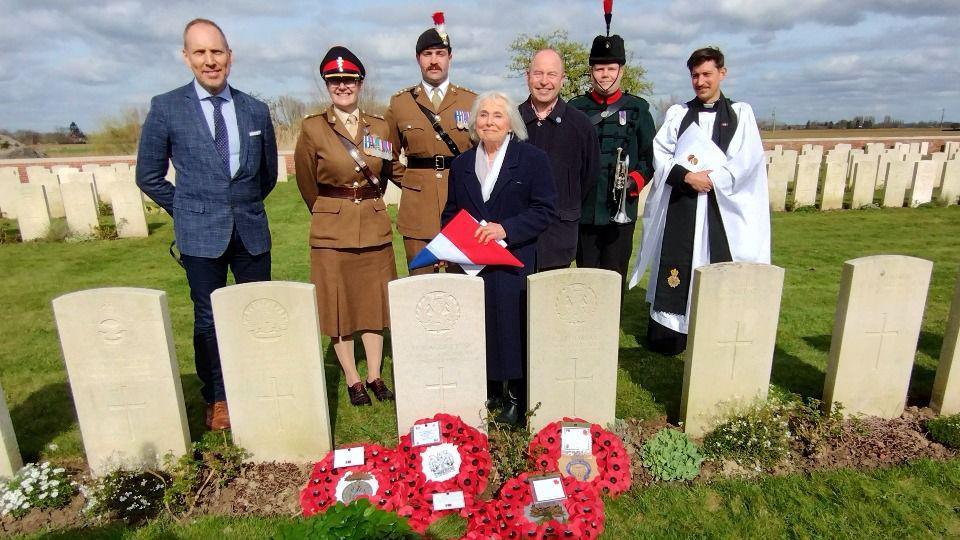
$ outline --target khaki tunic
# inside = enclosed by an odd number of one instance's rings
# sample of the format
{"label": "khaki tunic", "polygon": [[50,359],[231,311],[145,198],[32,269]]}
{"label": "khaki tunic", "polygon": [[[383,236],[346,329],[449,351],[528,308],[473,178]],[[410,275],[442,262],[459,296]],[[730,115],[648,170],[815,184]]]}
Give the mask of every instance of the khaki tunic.
{"label": "khaki tunic", "polygon": [[371,170],[383,182],[388,181],[391,169],[390,161],[364,153],[362,141],[365,134],[387,138],[386,122],[377,116],[361,113],[356,137],[351,137],[331,106],[324,113],[304,119],[294,155],[298,185],[304,202],[311,211],[310,243],[311,247],[311,281],[316,285],[321,332],[330,336],[346,336],[358,331],[369,330],[377,331],[389,326],[387,283],[396,276],[390,219],[382,199],[365,199],[356,204],[353,200],[319,196],[317,184],[345,187],[368,185],[367,181],[335,133],[341,134],[352,141]]}
{"label": "khaki tunic", "polygon": [[[431,169],[407,169],[398,162],[399,152],[403,149],[407,157],[430,158],[437,155],[451,156],[452,152],[439,137],[429,121],[418,106],[417,101],[432,111],[433,106],[421,83],[413,87],[416,103],[409,87],[392,96],[385,118],[394,151],[393,179],[402,189],[397,225],[398,231],[405,237],[426,240],[434,238],[440,231],[440,215],[447,200],[447,182],[449,170],[438,171]],[[477,94],[469,90],[450,83],[439,108],[440,123],[446,133],[454,140],[460,151],[464,152],[473,146],[466,127],[458,128],[455,117],[456,110],[470,112]]]}

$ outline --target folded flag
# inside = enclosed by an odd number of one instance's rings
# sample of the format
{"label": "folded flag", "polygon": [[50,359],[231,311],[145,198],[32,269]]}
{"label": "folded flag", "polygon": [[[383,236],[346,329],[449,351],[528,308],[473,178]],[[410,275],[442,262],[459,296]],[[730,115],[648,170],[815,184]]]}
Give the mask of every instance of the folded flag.
{"label": "folded flag", "polygon": [[491,242],[485,245],[478,242],[474,235],[480,223],[465,210],[461,210],[424,249],[419,252],[409,264],[409,268],[413,269],[432,265],[442,261],[465,265],[501,265],[523,267],[522,263],[500,242]]}

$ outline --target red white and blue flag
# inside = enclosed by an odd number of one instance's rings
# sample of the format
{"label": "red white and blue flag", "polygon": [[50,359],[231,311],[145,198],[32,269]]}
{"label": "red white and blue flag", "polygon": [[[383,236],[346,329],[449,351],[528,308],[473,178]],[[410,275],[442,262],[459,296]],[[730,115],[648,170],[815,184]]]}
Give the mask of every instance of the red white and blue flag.
{"label": "red white and blue flag", "polygon": [[461,210],[422,251],[416,255],[409,265],[410,269],[428,266],[444,261],[462,265],[467,272],[475,275],[485,265],[502,265],[520,267],[524,266],[505,246],[502,242],[490,242],[485,245],[478,242],[474,235],[481,224],[465,210]]}

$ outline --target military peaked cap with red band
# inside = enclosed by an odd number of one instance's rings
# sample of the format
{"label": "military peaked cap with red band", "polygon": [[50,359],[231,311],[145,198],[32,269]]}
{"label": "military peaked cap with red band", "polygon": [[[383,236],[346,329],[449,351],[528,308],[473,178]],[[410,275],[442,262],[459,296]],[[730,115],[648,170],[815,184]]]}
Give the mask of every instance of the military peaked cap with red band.
{"label": "military peaked cap with red band", "polygon": [[359,58],[348,49],[342,46],[333,46],[326,54],[321,62],[320,67],[321,74],[324,79],[338,78],[358,78],[362,80],[365,76],[365,70],[363,65]]}

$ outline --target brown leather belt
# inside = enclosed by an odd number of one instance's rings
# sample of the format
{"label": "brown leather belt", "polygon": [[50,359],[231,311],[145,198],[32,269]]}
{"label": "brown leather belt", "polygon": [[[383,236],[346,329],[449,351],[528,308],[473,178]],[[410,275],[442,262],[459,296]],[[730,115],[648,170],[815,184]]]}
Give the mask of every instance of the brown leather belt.
{"label": "brown leather belt", "polygon": [[407,156],[407,168],[416,169],[430,169],[439,171],[449,169],[455,156],[436,155],[431,157],[419,157]]}
{"label": "brown leather belt", "polygon": [[378,188],[369,184],[352,187],[333,186],[325,184],[317,184],[319,196],[353,200],[356,204],[363,200],[380,198],[381,194]]}

